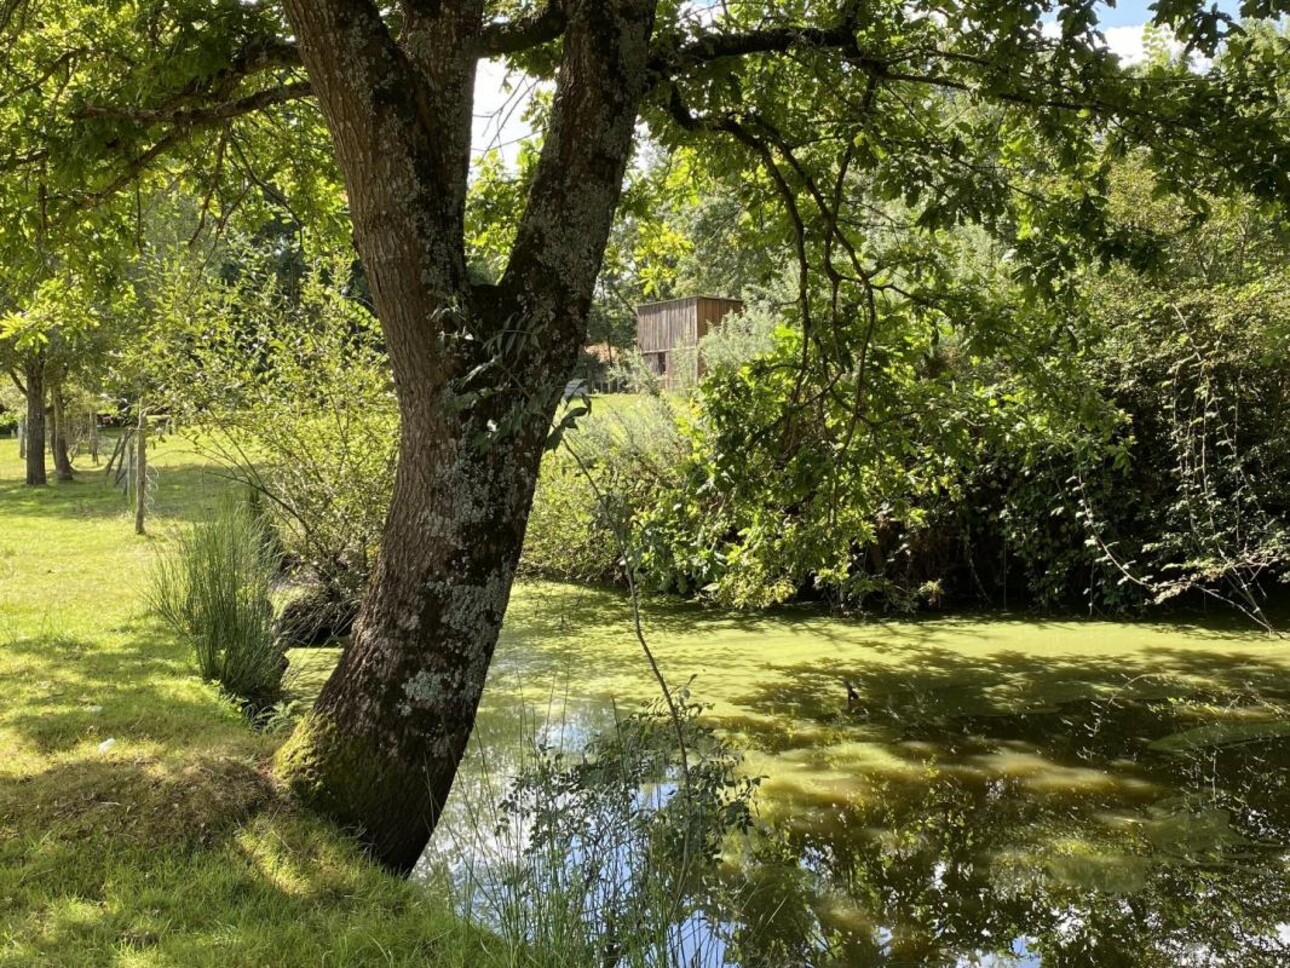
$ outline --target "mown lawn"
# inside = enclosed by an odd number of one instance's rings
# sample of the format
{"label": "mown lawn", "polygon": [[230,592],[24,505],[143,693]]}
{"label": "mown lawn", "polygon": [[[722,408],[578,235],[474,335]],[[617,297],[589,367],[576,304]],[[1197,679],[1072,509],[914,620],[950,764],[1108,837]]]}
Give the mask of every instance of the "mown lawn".
{"label": "mown lawn", "polygon": [[202,513],[224,484],[178,440],[162,444],[154,459],[159,474],[149,538],[135,537],[127,500],[83,460],[79,482],[25,489],[15,443],[0,440],[0,862],[0,966],[314,966],[490,964],[495,960],[480,937],[461,926],[431,892],[390,877],[364,860],[345,835],[318,819],[303,814],[284,798],[265,766],[281,736],[257,735],[214,687],[197,679],[188,651],[146,614],[148,568],[167,529]]}

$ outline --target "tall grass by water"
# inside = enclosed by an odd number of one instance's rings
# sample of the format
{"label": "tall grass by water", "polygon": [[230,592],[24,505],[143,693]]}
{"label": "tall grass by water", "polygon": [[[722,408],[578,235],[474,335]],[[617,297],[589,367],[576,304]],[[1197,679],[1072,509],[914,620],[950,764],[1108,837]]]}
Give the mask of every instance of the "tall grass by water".
{"label": "tall grass by water", "polygon": [[245,503],[226,497],[219,502],[211,519],[191,524],[177,534],[172,550],[159,559],[152,576],[150,600],[158,613],[175,632],[190,639],[202,678],[220,683],[229,694],[246,699],[268,699],[279,694],[287,663],[281,647],[275,640],[270,586],[281,565],[266,524]]}

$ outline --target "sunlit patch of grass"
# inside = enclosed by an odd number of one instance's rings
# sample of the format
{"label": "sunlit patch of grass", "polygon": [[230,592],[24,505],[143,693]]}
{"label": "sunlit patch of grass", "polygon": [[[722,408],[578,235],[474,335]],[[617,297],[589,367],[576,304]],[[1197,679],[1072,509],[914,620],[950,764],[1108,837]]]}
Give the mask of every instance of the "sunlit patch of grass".
{"label": "sunlit patch of grass", "polygon": [[5,685],[0,720],[0,965],[17,968],[125,966],[386,966],[490,964],[487,942],[452,918],[442,898],[390,876],[366,861],[350,839],[320,819],[303,814],[282,795],[265,767],[282,736],[254,732],[239,709],[197,676],[190,649],[145,614],[147,574],[168,527],[200,518],[214,507],[224,482],[174,438],[159,447],[153,459],[158,475],[148,538],[133,535],[130,503],[92,468],[82,467],[77,483],[27,490],[13,444],[0,441],[0,681]]}

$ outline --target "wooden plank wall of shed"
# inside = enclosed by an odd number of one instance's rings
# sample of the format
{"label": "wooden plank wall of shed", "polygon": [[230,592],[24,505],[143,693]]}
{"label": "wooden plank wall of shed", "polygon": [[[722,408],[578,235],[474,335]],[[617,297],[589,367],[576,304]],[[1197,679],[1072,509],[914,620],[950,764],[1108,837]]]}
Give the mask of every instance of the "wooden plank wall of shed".
{"label": "wooden plank wall of shed", "polygon": [[669,389],[693,385],[702,374],[702,364],[694,350],[700,338],[705,335],[727,315],[742,310],[742,303],[737,300],[706,297],[687,297],[639,307],[637,311],[637,337],[638,349],[652,365],[661,357],[664,388]]}
{"label": "wooden plank wall of shed", "polygon": [[638,309],[638,346],[652,370],[662,375],[664,388],[670,390],[686,383],[694,383],[693,376],[680,374],[676,368],[684,363],[684,355],[675,353],[677,348],[697,344],[696,298],[690,297],[643,306]]}
{"label": "wooden plank wall of shed", "polygon": [[697,331],[695,327],[695,298],[668,301],[640,307],[638,311],[638,345],[642,353],[667,352],[678,346],[697,341]]}

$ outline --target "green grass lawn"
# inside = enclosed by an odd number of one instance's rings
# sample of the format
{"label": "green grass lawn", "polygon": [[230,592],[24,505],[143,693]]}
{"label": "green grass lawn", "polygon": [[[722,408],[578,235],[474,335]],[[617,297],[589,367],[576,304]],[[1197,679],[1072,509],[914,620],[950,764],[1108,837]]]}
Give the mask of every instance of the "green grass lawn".
{"label": "green grass lawn", "polygon": [[281,737],[257,735],[213,686],[197,679],[189,651],[146,614],[145,595],[150,564],[167,529],[202,513],[225,483],[177,439],[162,444],[154,457],[158,478],[149,538],[135,537],[128,500],[82,460],[77,483],[25,489],[15,442],[0,439],[0,860],[0,966],[316,966],[489,964],[485,941],[461,926],[431,892],[390,877],[364,860],[346,836],[287,802],[265,767]]}

